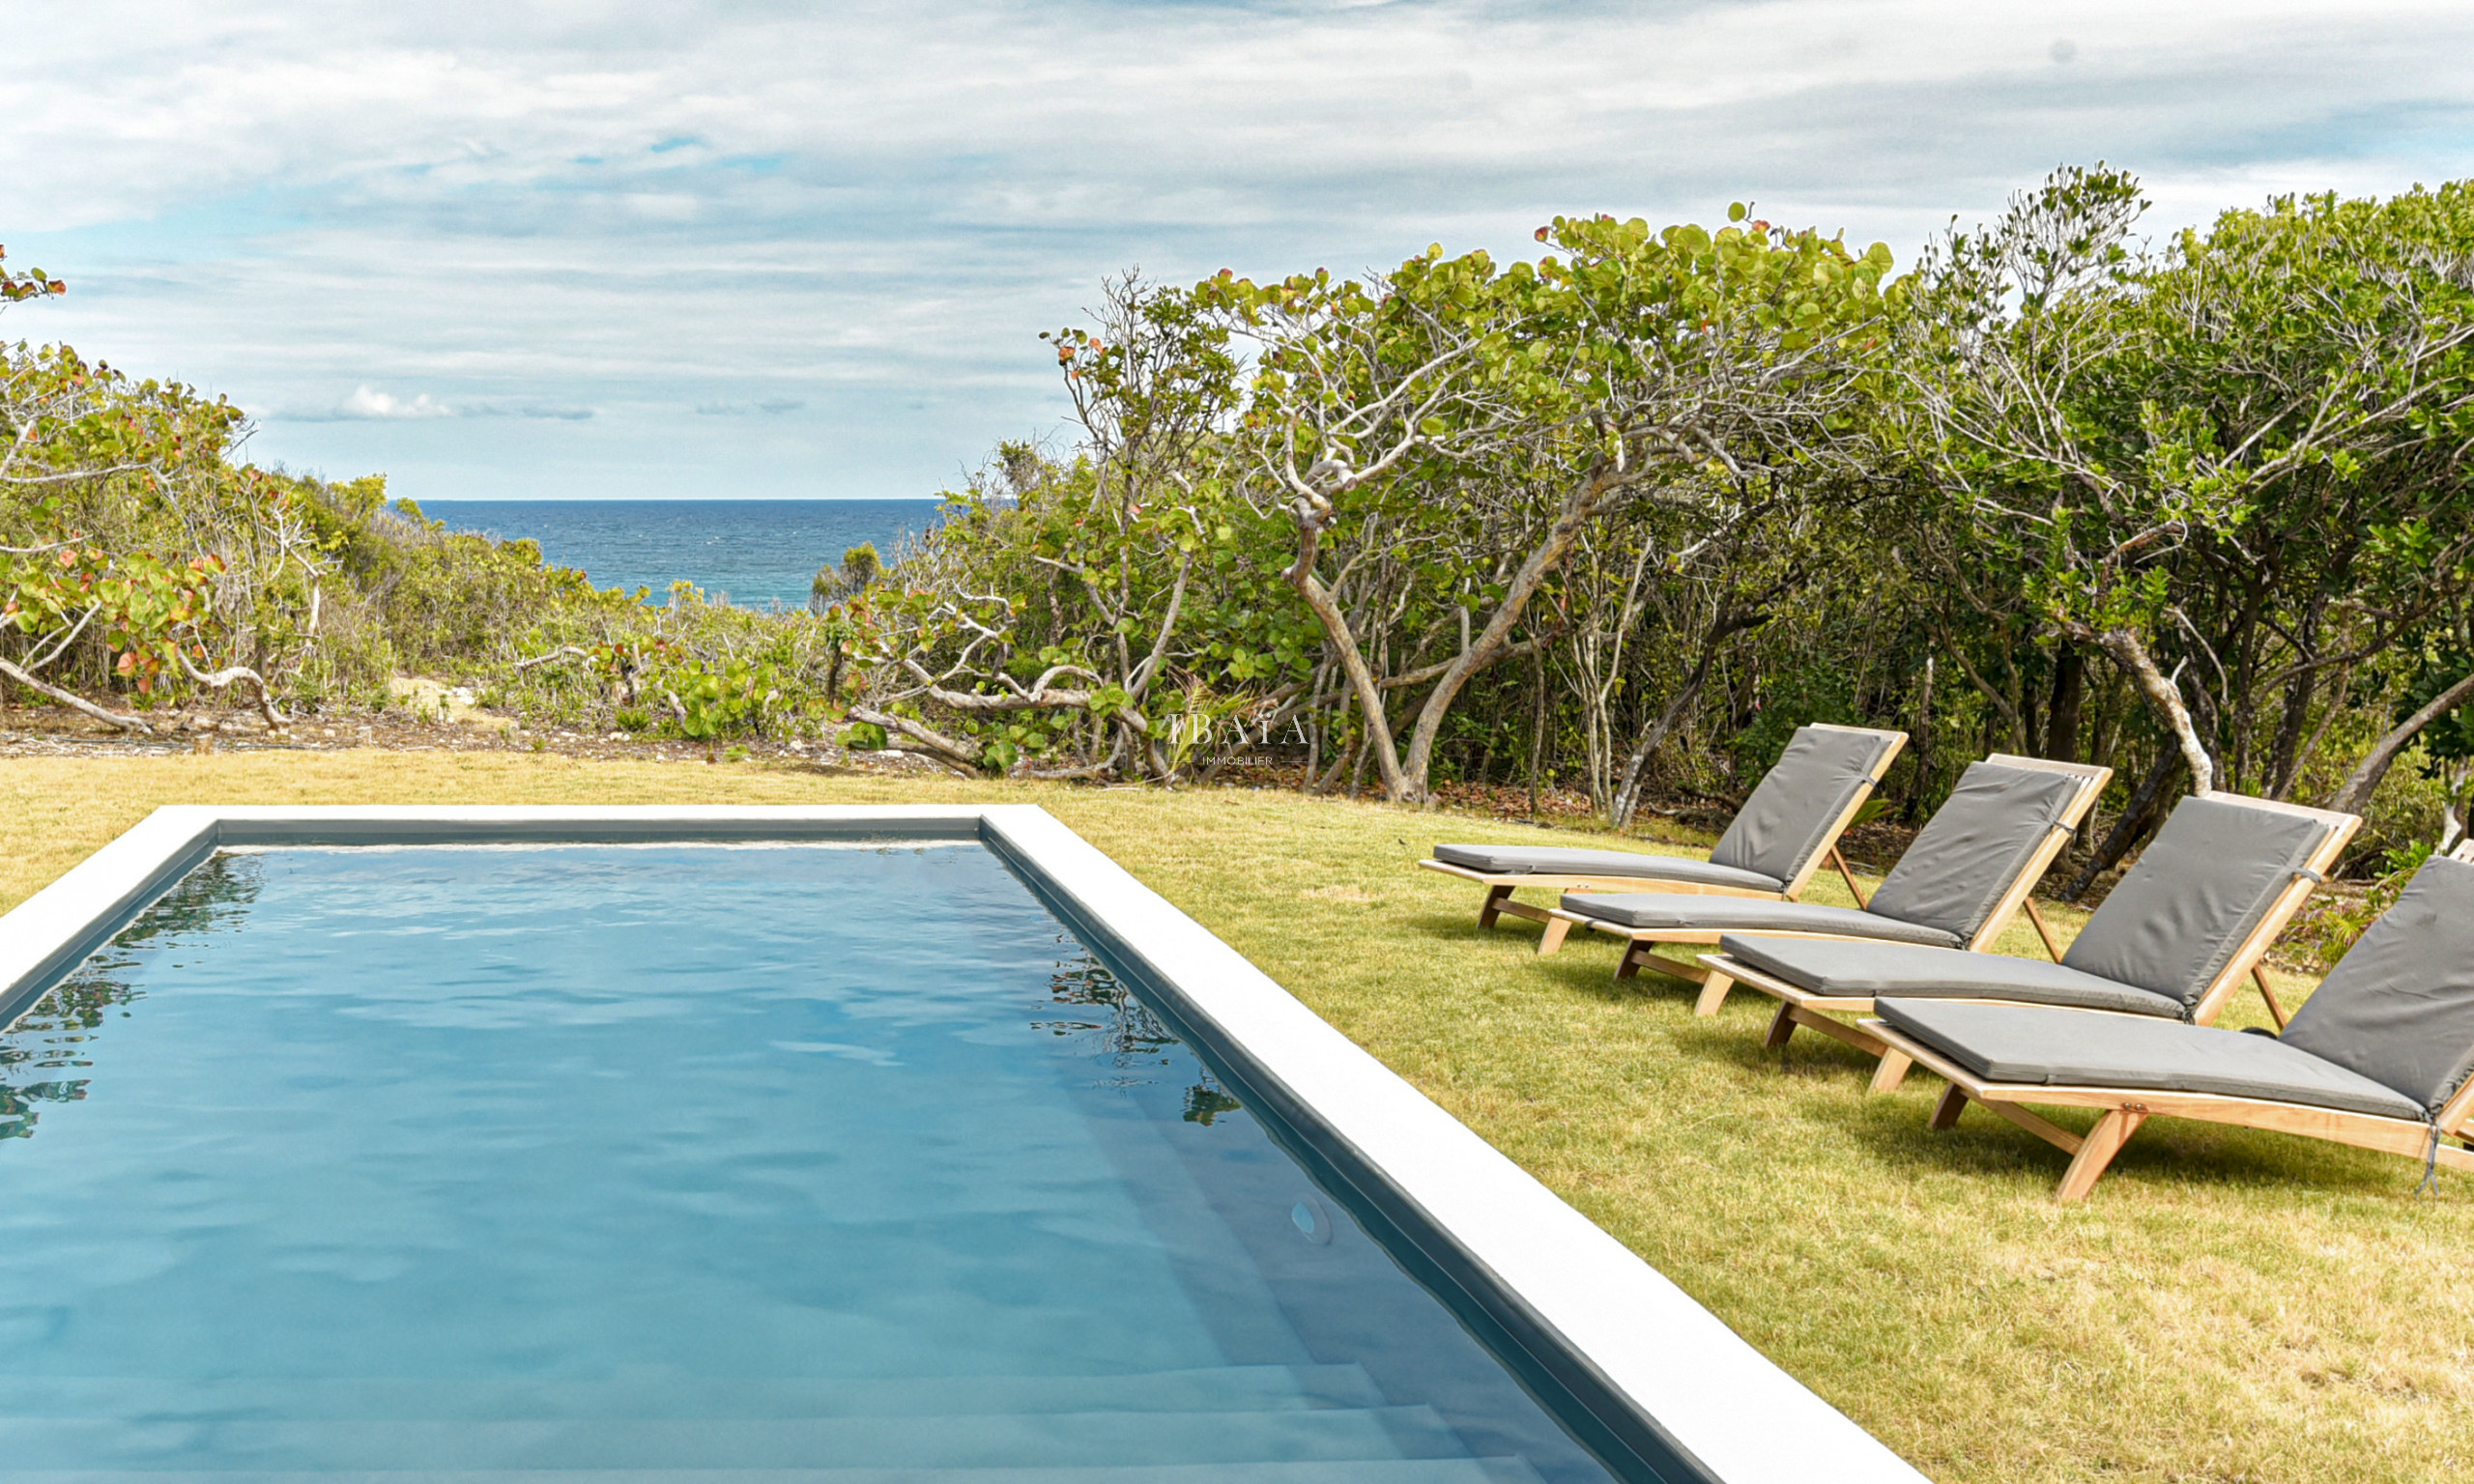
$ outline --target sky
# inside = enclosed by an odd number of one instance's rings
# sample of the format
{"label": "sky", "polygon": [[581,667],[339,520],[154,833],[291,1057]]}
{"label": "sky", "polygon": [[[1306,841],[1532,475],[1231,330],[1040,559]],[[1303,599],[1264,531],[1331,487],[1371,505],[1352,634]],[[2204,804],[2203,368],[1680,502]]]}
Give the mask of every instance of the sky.
{"label": "sky", "polygon": [[2146,0],[2038,5],[1936,0],[1711,0],[1636,4],[1069,0],[806,5],[762,0],[89,0],[13,27],[0,82],[0,239],[11,264],[67,278],[67,298],[10,308],[0,338],[67,341],[126,370],[225,393],[253,416],[252,460],[340,479],[378,471],[412,499],[921,498],[956,484],[1002,439],[1058,438],[1065,403],[1038,331],[1079,322],[1107,275],[1133,268],[1161,280],[1382,268],[1426,247],[1534,254],[1533,229],[1559,213],[1711,221],[1743,199],[1771,219],[1891,243],[1902,262],[1954,216],[1976,221],[2057,164],[2108,160],[2143,177],[2162,231],[2292,190],[2380,194],[2474,173],[2474,5],[2376,0]]}

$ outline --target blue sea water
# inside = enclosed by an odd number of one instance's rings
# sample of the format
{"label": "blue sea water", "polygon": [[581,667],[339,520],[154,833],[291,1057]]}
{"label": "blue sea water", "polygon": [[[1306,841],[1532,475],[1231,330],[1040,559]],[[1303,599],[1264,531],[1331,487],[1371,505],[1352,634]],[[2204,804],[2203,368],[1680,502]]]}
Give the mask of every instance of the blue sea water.
{"label": "blue sea water", "polygon": [[1265,1484],[1499,1484],[1608,1476],[983,847],[905,845],[292,849],[216,856],[77,971],[0,1043],[0,1476],[385,1478],[576,1478],[845,1481],[1158,1479]]}
{"label": "blue sea water", "polygon": [[889,561],[902,538],[932,528],[939,517],[935,499],[765,500],[688,499],[684,500],[431,501],[422,512],[454,528],[506,539],[532,538],[553,564],[583,568],[598,586],[650,587],[659,602],[673,580],[688,580],[716,599],[724,595],[740,607],[805,606],[817,569],[839,561],[849,548],[869,542]]}

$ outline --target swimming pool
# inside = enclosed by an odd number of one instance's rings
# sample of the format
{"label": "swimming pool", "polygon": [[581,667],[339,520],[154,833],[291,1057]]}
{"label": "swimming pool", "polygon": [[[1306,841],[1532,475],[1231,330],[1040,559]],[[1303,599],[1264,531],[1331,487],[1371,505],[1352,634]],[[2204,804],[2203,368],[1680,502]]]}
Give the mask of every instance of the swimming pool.
{"label": "swimming pool", "polygon": [[591,1472],[921,1479],[995,1469],[1007,1475],[1418,1480],[1915,1476],[1612,1243],[1038,810],[960,811],[165,811],[0,923],[0,975],[60,983],[1,1046],[0,1159],[0,1467],[24,1471]]}

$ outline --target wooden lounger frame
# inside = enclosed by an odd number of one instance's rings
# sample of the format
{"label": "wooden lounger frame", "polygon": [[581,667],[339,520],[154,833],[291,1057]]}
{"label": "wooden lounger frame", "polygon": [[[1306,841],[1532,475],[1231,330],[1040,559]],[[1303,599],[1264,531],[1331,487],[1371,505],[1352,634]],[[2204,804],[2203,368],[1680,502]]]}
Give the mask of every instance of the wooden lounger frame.
{"label": "wooden lounger frame", "polygon": [[[1986,760],[2002,765],[2061,773],[2079,780],[2079,790],[1977,931],[1964,947],[1980,950],[1996,941],[2027,901],[2030,891],[2096,802],[2114,772],[2110,767],[1995,754]],[[1658,944],[1714,945],[1723,934],[1740,928],[1632,928],[1558,908],[1551,913],[1565,928],[1581,927],[1630,940],[1615,973],[1618,979],[1631,978],[1644,968],[1704,985],[1695,1013],[1712,1015],[1724,999],[1732,979],[1722,976],[1712,983],[1708,967],[1657,954]],[[1762,930],[1768,936],[1848,940],[1849,933]]]}
{"label": "wooden lounger frame", "polygon": [[[1953,1127],[1969,1102],[1974,1102],[2074,1156],[2055,1194],[2065,1204],[2085,1198],[2126,1142],[2149,1117],[2177,1117],[2284,1132],[2421,1159],[2433,1150],[2433,1124],[2281,1101],[2212,1094],[1989,1082],[1883,1022],[1869,1019],[1862,1026],[1890,1051],[1945,1078],[1949,1084],[1929,1124],[1938,1130]],[[2468,1120],[2474,1120],[2474,1080],[2469,1080],[2437,1114],[2437,1163],[2452,1169],[2474,1172],[2474,1151],[2445,1143],[2450,1138],[2466,1141]],[[2101,1109],[2099,1120],[2085,1136],[2073,1134],[2027,1109],[2027,1103]]]}
{"label": "wooden lounger frame", "polygon": [[[1835,867],[1861,903],[1864,895],[1838,848],[1838,840],[1872,794],[1909,738],[1905,731],[1814,723],[1813,729],[1857,733],[1890,739],[1870,772],[1866,787],[1860,789],[1828,830],[1824,847],[1814,852],[1783,891],[1668,880],[1652,874],[1623,875],[1532,873],[1491,873],[1429,858],[1415,862],[1420,867],[1477,883],[1485,888],[1477,922],[1481,928],[1492,927],[1504,915],[1538,922],[1545,926],[1537,952],[1548,956],[1560,950],[1572,924],[1556,916],[1555,909],[1513,899],[1511,893],[1522,887],[1549,889],[1559,897],[1566,892],[1635,892],[1652,889],[1663,894],[1729,896],[1764,899],[1796,899],[1826,862]],[[1644,860],[1654,861],[1656,856],[1643,851]]]}
{"label": "wooden lounger frame", "polygon": [[[1911,1063],[1857,1024],[1837,1016],[1872,1014],[1873,997],[1813,993],[1722,953],[1701,956],[1705,972],[1702,1013],[1713,1013],[1733,981],[1782,1001],[1764,1042],[1769,1049],[1784,1045],[1800,1024],[1883,1059],[1870,1084],[1873,1092],[1891,1092],[1901,1085]],[[2256,983],[2280,1030],[2288,1019],[2265,976],[2262,960],[2275,940],[2327,872],[2364,821],[2358,815],[2243,796],[2245,806],[2315,818],[2327,826],[2329,834],[2304,863],[2309,874],[2294,875],[2208,985],[2193,1011],[2190,1023],[2211,1025],[2248,979]],[[1990,995],[1977,1003],[2022,1003]]]}

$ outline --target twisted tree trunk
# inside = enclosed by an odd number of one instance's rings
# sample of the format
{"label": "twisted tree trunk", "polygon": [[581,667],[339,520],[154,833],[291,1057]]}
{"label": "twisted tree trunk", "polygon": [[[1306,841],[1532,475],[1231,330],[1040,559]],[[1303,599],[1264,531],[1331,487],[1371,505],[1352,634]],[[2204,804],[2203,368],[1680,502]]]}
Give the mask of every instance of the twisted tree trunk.
{"label": "twisted tree trunk", "polygon": [[2474,673],[2467,674],[2383,736],[2338,788],[2326,807],[2335,811],[2364,814],[2373,793],[2398,756],[2431,723],[2474,698]]}
{"label": "twisted tree trunk", "polygon": [[197,683],[220,690],[245,679],[253,687],[260,710],[271,731],[280,731],[289,723],[274,702],[267,682],[260,671],[248,667],[236,665],[212,672],[202,671],[189,661],[186,653],[178,655],[184,668]]}
{"label": "twisted tree trunk", "polygon": [[2064,639],[2056,652],[2052,693],[2048,708],[2042,756],[2051,760],[2075,763],[2079,758],[2078,747],[2085,684],[2085,658],[2077,642]]}
{"label": "twisted tree trunk", "polygon": [[1641,785],[1648,761],[1681,723],[1703,691],[1721,644],[1734,634],[1767,622],[1769,614],[1758,612],[1744,614],[1721,614],[1705,632],[1694,667],[1655,722],[1643,732],[1628,756],[1610,812],[1611,825],[1620,832],[1627,827],[1640,803]]}
{"label": "twisted tree trunk", "polygon": [[1310,503],[1301,499],[1295,508],[1300,534],[1298,557],[1284,575],[1322,625],[1363,712],[1366,747],[1373,750],[1387,794],[1395,801],[1407,798],[1407,784],[1397,759],[1379,684],[1364,655],[1353,626],[1314,571],[1322,535],[1334,515],[1329,499],[1317,499]]}
{"label": "twisted tree trunk", "polygon": [[2191,775],[2193,794],[2203,797],[2214,791],[2215,768],[2175,682],[2158,667],[2136,633],[2124,627],[2100,631],[2080,622],[2059,625],[2066,638],[2096,646],[2120,668],[2173,736]]}
{"label": "twisted tree trunk", "polygon": [[122,729],[153,735],[155,728],[137,716],[113,712],[89,701],[70,691],[50,684],[7,660],[0,660],[0,673],[80,713]]}
{"label": "twisted tree trunk", "polygon": [[1588,475],[1565,497],[1554,525],[1514,574],[1484,629],[1453,660],[1429,692],[1414,725],[1407,756],[1398,770],[1403,787],[1393,797],[1427,807],[1433,803],[1429,781],[1434,749],[1450,709],[1472,676],[1510,653],[1512,634],[1542,582],[1562,565],[1591,523],[1605,510],[1627,481],[1612,468]]}

